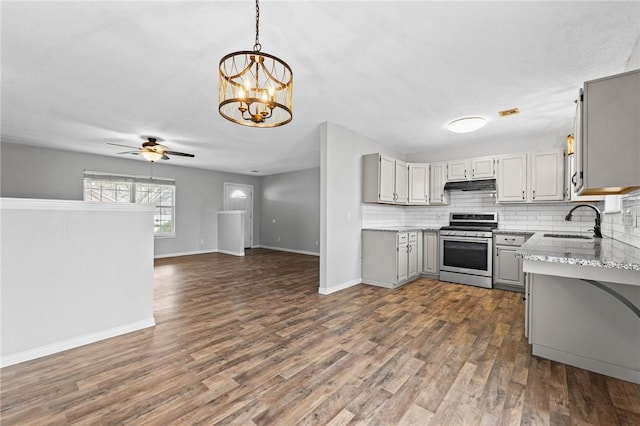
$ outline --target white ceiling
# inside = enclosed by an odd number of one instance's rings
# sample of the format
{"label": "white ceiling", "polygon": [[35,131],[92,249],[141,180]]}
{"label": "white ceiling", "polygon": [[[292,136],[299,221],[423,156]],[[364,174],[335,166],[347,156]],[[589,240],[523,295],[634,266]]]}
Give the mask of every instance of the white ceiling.
{"label": "white ceiling", "polygon": [[[2,141],[116,156],[120,149],[105,143],[110,142],[138,145],[142,134],[162,137],[170,150],[195,153],[195,159],[173,157],[169,163],[210,169],[262,175],[316,167],[320,164],[319,123],[333,121],[406,154],[541,133],[568,133],[572,126],[576,93],[582,82],[623,71],[640,36],[640,2],[467,2],[261,1],[260,31],[261,51],[281,57],[294,71],[294,117],[292,123],[276,129],[251,129],[225,121],[217,112],[217,68],[220,57],[235,50],[250,50],[254,42],[254,1],[227,2],[1,2],[2,93]],[[486,115],[489,124],[476,133],[462,135],[448,132],[445,127],[451,119],[470,114]],[[517,116],[498,118],[497,111],[518,106],[522,112]]]}

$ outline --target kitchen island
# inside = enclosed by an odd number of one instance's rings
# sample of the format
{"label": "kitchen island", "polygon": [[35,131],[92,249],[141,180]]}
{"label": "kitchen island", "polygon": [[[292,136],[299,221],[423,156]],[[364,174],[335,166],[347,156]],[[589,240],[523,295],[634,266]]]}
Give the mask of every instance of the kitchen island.
{"label": "kitchen island", "polygon": [[526,286],[526,313],[525,330],[534,355],[575,366],[635,383],[640,383],[640,249],[610,238],[591,238],[586,234],[568,234],[552,237],[549,233],[537,232],[516,253],[523,261],[523,269],[527,273]]}

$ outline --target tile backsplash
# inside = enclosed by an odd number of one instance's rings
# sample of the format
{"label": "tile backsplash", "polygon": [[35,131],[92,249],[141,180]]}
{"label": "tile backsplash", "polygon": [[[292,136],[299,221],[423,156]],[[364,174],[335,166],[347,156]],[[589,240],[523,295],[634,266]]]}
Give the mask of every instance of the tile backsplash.
{"label": "tile backsplash", "polygon": [[[374,204],[362,204],[362,227],[408,226],[448,226],[449,212],[498,212],[499,229],[541,231],[561,231],[586,232],[594,227],[595,214],[591,209],[583,208],[576,210],[573,215],[573,220],[569,222],[564,219],[569,210],[574,207],[576,203],[557,202],[528,204],[496,204],[495,191],[449,191],[450,204],[445,206],[393,206]],[[622,200],[621,213],[605,213],[602,227],[603,234],[640,248],[640,191],[627,195]],[[595,205],[603,212],[604,203],[600,202]]]}
{"label": "tile backsplash", "polygon": [[602,226],[604,234],[620,241],[627,243],[636,247],[640,247],[640,191],[636,191],[622,197],[620,212],[609,213],[605,214],[605,218]]}

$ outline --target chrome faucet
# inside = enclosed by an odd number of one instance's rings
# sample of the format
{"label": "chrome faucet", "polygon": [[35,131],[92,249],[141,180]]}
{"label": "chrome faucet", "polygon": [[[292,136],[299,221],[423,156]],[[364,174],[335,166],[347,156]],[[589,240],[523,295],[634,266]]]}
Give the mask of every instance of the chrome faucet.
{"label": "chrome faucet", "polygon": [[590,204],[579,204],[572,208],[569,212],[565,217],[565,221],[572,221],[572,213],[577,209],[581,207],[588,207],[592,209],[596,212],[595,225],[593,229],[594,233],[594,238],[602,238],[601,229],[601,214],[600,210],[596,207]]}

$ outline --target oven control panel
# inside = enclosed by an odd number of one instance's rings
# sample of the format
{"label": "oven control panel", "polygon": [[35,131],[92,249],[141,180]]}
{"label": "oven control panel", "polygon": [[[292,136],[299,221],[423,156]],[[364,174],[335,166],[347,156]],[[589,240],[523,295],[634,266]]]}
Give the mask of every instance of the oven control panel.
{"label": "oven control panel", "polygon": [[447,236],[470,237],[492,238],[492,233],[484,231],[465,231],[445,230],[441,230],[439,235]]}

